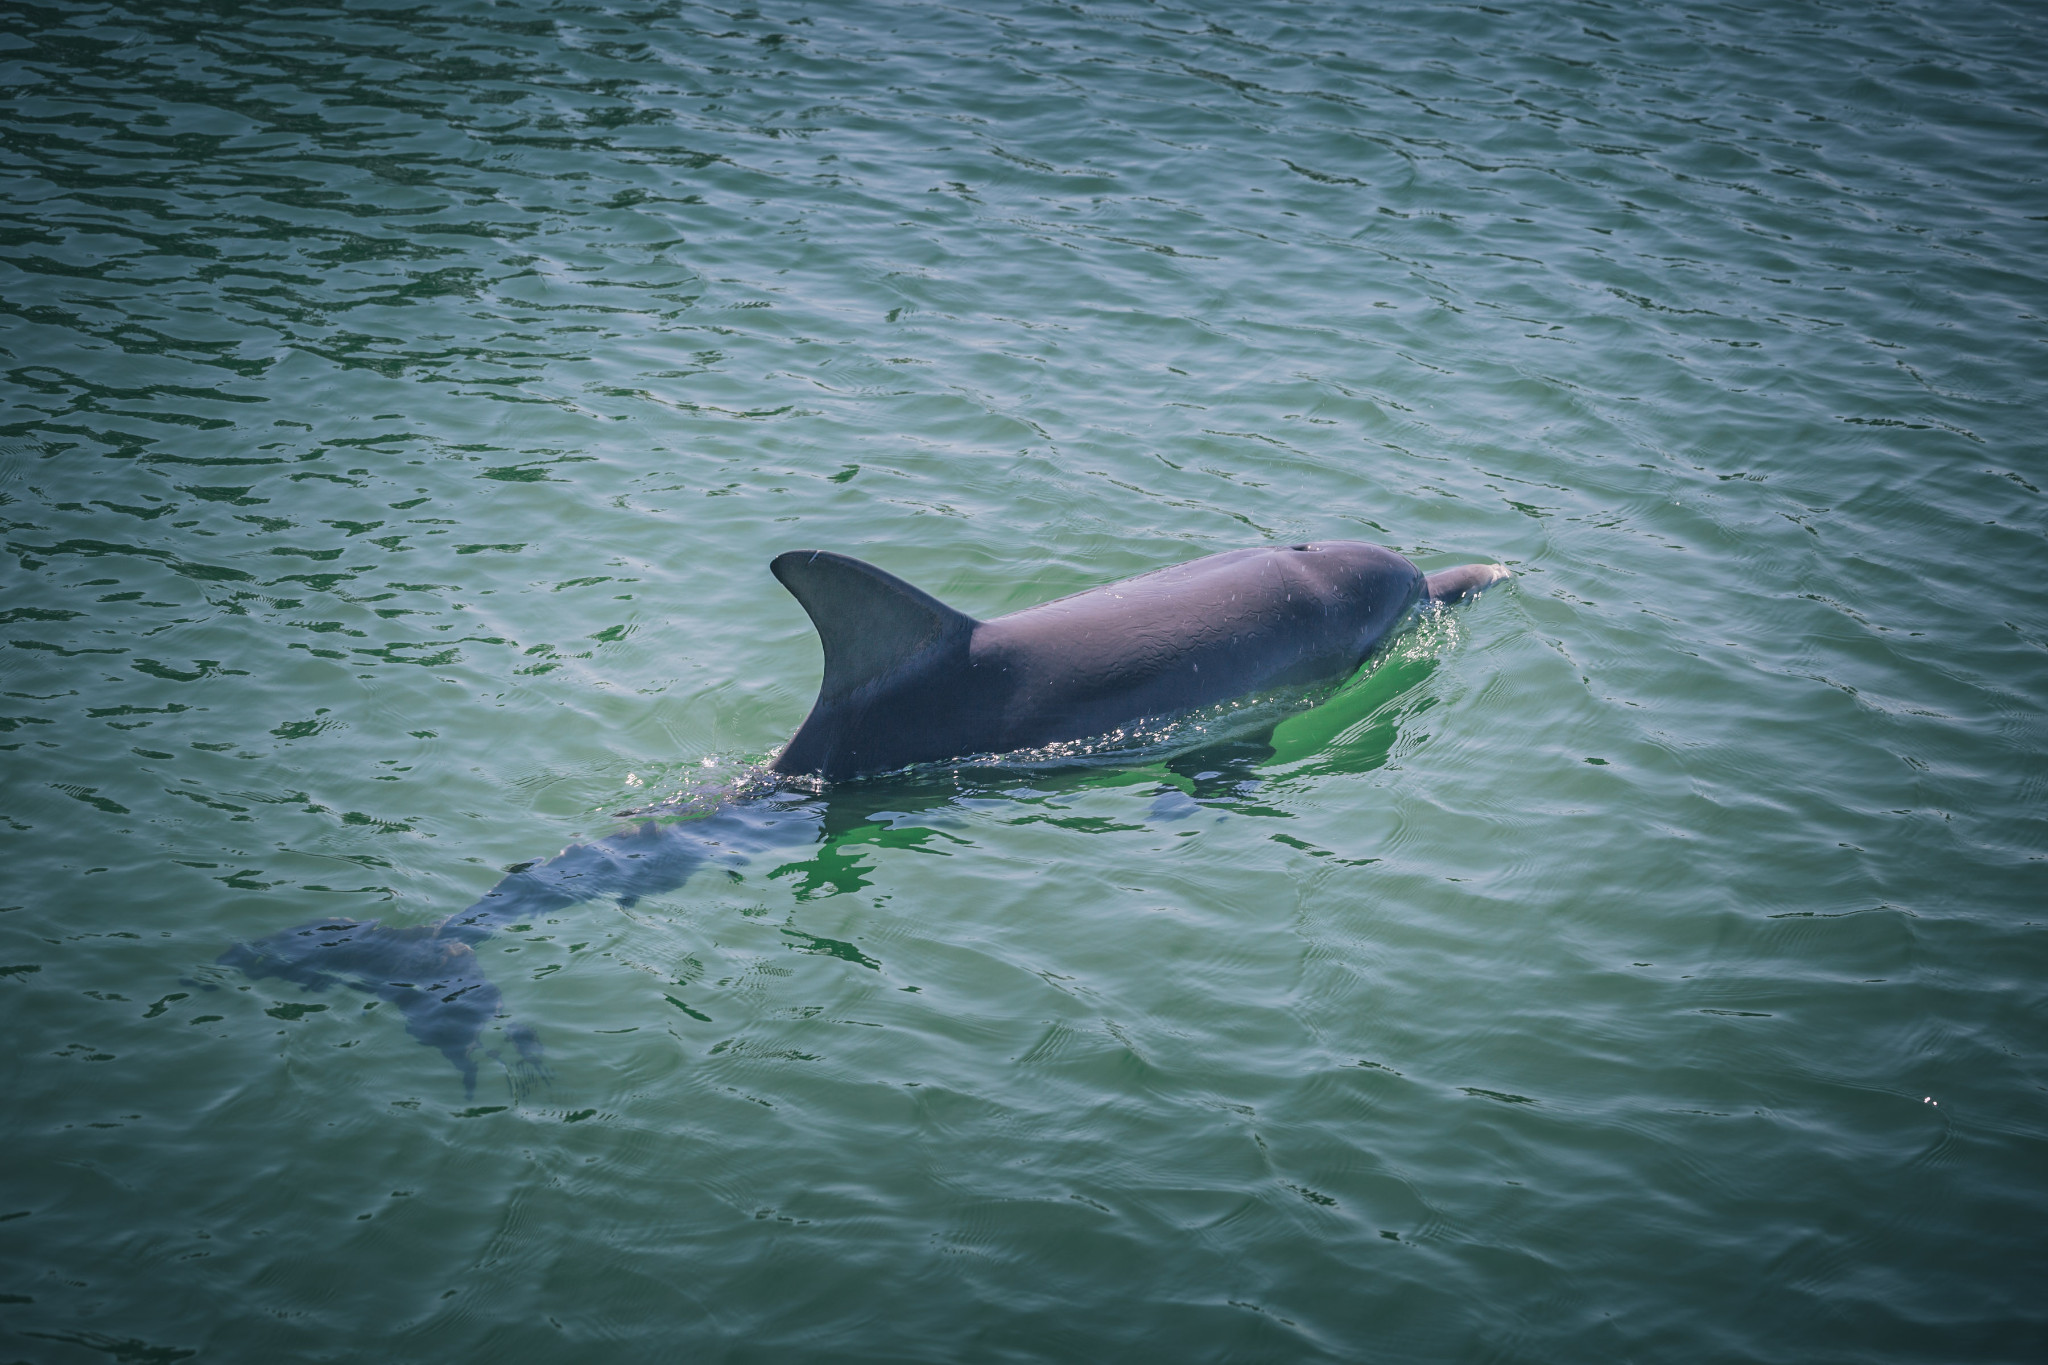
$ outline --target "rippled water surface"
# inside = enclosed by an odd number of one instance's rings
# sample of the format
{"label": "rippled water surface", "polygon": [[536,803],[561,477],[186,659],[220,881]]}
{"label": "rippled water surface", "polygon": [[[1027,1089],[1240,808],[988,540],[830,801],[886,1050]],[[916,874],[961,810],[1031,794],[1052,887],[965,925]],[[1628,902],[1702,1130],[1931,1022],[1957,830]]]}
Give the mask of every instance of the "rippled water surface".
{"label": "rippled water surface", "polygon": [[[2048,880],[2044,874],[2048,19],[2023,4],[1005,4],[59,3],[0,9],[1,1006],[7,1026],[0,1304],[8,1360],[2018,1361],[2048,1354]],[[1515,580],[1407,632],[1332,699],[1249,731],[1224,724],[1092,760],[968,764],[802,794],[665,889],[542,909],[460,943],[432,935],[508,873],[655,817],[671,849],[755,817],[729,794],[801,721],[819,677],[816,636],[765,564],[799,545],[848,551],[985,616],[1224,548],[1327,536],[1378,540],[1429,568],[1498,559]],[[440,955],[426,972],[471,1003],[475,1094],[398,998],[234,956],[326,916]]]}

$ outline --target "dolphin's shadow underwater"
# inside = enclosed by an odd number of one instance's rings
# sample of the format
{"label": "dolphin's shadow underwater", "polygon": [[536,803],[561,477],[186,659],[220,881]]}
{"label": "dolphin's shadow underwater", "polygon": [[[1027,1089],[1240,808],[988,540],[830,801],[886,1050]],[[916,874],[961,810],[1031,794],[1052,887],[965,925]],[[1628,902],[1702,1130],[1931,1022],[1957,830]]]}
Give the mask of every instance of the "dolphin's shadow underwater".
{"label": "dolphin's shadow underwater", "polygon": [[[883,804],[929,809],[962,795],[956,782],[932,780],[929,765],[974,754],[1040,749],[1047,762],[1030,763],[1034,785],[1075,783],[1071,743],[1090,736],[1144,740],[1144,723],[1180,716],[1253,692],[1295,692],[1347,678],[1417,606],[1448,605],[1508,576],[1495,565],[1473,565],[1426,575],[1400,555],[1360,541],[1229,551],[980,623],[868,564],[815,551],[790,552],[771,566],[819,628],[825,665],[818,703],[771,769],[784,785],[730,799],[707,816],[634,829],[569,848],[543,865],[516,868],[474,904],[436,924],[407,927],[331,916],[232,947],[217,960],[255,979],[277,977],[316,992],[340,984],[397,1005],[413,1038],[445,1055],[473,1096],[484,1030],[504,1016],[502,995],[483,973],[474,947],[505,926],[603,897],[626,905],[680,888],[705,864],[737,865],[768,849],[836,840]],[[1152,819],[1181,819],[1204,807],[1199,783],[1246,771],[1276,750],[1240,729],[1236,737],[1189,746],[1169,762],[1195,790],[1173,786],[1154,797]],[[545,1076],[540,1042],[529,1027],[509,1022],[504,1030],[520,1057],[506,1066],[515,1093]],[[893,778],[840,781],[910,767]]]}

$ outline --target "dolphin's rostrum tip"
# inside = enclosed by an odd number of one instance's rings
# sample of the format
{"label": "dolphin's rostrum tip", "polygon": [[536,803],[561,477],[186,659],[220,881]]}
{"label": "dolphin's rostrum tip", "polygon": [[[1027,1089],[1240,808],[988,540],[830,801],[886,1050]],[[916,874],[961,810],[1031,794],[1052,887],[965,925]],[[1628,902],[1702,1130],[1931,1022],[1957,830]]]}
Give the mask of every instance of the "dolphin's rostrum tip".
{"label": "dolphin's rostrum tip", "polygon": [[1450,604],[1471,596],[1511,576],[1506,567],[1496,564],[1473,564],[1428,574],[1425,579],[1425,595],[1429,601],[1441,604]]}

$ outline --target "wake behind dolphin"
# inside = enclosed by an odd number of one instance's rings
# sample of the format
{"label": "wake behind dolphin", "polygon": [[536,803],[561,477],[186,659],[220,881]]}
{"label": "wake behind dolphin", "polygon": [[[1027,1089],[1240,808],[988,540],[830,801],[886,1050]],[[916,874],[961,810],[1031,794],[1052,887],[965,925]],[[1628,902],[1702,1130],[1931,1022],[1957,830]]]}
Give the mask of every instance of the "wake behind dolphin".
{"label": "wake behind dolphin", "polygon": [[[1348,676],[1418,605],[1453,603],[1508,576],[1498,565],[1472,565],[1427,575],[1399,554],[1362,542],[1326,542],[1216,554],[987,621],[977,621],[863,561],[823,551],[795,551],[776,557],[770,568],[807,610],[824,646],[824,676],[811,714],[772,765],[774,773],[834,781],[927,763],[1052,746],[1187,714],[1236,697],[1327,683]],[[406,926],[331,916],[233,947],[217,960],[255,979],[274,976],[320,992],[338,983],[396,1005],[412,1037],[444,1054],[473,1095],[484,1031],[504,1014],[501,992],[483,974],[474,949],[497,929],[593,899],[613,898],[623,905],[680,888],[704,864],[737,865],[770,848],[814,842],[827,823],[828,805],[818,794],[783,789],[731,799],[709,816],[667,825],[653,823],[568,849],[545,864],[515,869],[471,906],[433,925]],[[530,1028],[511,1022],[504,1030],[520,1056],[508,1066],[515,1087],[542,1074],[542,1047]]]}

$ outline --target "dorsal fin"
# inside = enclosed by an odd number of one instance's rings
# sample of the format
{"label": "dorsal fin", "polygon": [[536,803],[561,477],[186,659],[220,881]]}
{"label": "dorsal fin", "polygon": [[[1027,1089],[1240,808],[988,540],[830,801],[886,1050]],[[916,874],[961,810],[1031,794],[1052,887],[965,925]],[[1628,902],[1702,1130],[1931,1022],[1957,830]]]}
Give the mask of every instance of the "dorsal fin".
{"label": "dorsal fin", "polygon": [[774,558],[770,569],[808,612],[823,645],[824,667],[818,702],[823,706],[843,701],[864,685],[908,668],[934,651],[963,642],[978,622],[911,585],[865,562],[829,551],[797,549]]}

